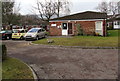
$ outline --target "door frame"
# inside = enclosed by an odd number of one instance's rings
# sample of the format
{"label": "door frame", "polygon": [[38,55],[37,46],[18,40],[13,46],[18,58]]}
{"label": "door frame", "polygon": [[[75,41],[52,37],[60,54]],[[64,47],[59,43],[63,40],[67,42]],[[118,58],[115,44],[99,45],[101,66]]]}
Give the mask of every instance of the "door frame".
{"label": "door frame", "polygon": [[[100,33],[97,31],[101,31],[100,35],[104,36],[103,35],[103,21],[97,21],[95,23],[95,32],[98,33]],[[102,23],[100,24],[101,28],[102,29],[97,29],[97,24],[98,22]]]}
{"label": "door frame", "polygon": [[72,34],[69,34],[69,26],[68,29],[68,35],[73,35],[73,23],[72,22],[68,22],[68,24],[71,23],[72,25],[71,24],[72,28]]}
{"label": "door frame", "polygon": [[[74,34],[73,30],[74,32],[73,28],[74,30],[73,25],[73,23],[71,22],[63,22],[61,23],[62,29],[62,35],[64,35],[63,32],[65,29],[63,29],[63,23],[67,23],[67,30],[66,28],[67,34],[65,35],[73,35]],[[69,29],[68,24],[71,23],[72,25],[72,34],[68,34],[68,29],[69,31],[68,27]]]}
{"label": "door frame", "polygon": [[[68,35],[68,22],[62,22],[61,25],[62,25],[62,35]],[[67,29],[63,29],[63,23],[66,23],[67,25]],[[63,34],[65,31],[66,33],[67,34]]]}

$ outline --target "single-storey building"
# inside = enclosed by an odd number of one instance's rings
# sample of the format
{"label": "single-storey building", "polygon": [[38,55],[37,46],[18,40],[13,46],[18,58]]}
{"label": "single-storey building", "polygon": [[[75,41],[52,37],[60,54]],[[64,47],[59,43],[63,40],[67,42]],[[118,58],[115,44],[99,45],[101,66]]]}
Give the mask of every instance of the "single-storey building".
{"label": "single-storey building", "polygon": [[54,36],[69,35],[76,35],[80,32],[81,32],[86,35],[94,35],[96,33],[102,36],[106,36],[106,22],[107,14],[103,13],[90,11],[88,11],[84,12],[75,14],[62,17],[53,19],[50,20],[50,25],[49,29],[50,35]]}
{"label": "single-storey building", "polygon": [[115,16],[112,15],[108,16],[107,21],[107,27],[110,28],[112,27],[114,29],[120,29],[120,14],[116,14]]}

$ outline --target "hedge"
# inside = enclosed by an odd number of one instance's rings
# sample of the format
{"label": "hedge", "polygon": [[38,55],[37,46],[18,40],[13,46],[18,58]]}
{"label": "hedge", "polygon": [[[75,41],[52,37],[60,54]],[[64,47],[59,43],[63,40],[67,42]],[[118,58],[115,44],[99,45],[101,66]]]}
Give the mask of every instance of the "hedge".
{"label": "hedge", "polygon": [[7,49],[5,45],[3,44],[1,45],[0,46],[1,53],[2,57],[1,55],[3,61],[4,60],[5,60],[7,56]]}

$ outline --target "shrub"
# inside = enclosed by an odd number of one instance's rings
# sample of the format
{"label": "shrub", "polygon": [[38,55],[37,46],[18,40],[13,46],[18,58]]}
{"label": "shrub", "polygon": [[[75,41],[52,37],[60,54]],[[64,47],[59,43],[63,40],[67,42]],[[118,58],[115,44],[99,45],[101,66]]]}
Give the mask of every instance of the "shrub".
{"label": "shrub", "polygon": [[82,28],[80,24],[77,24],[77,27],[78,35],[83,35],[84,33]]}
{"label": "shrub", "polygon": [[0,46],[0,47],[2,51],[1,54],[2,52],[2,60],[5,60],[7,56],[7,49],[5,45],[3,44],[1,45]]}
{"label": "shrub", "polygon": [[45,33],[47,34],[45,35],[50,36],[50,33],[48,32]]}
{"label": "shrub", "polygon": [[107,26],[107,30],[113,30],[114,29],[113,26],[109,26],[108,28]]}

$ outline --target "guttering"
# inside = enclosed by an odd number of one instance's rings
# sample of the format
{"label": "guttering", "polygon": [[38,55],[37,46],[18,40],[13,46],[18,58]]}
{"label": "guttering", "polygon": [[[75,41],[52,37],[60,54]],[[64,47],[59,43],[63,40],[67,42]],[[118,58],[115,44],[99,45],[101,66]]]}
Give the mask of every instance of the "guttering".
{"label": "guttering", "polygon": [[91,21],[102,20],[106,20],[104,19],[89,19],[85,20],[52,20],[48,22],[54,22],[67,21]]}

